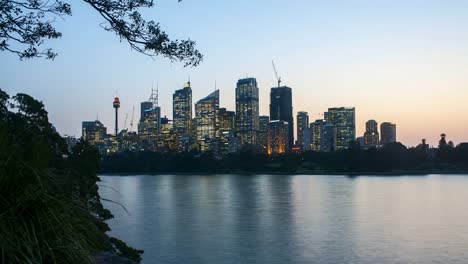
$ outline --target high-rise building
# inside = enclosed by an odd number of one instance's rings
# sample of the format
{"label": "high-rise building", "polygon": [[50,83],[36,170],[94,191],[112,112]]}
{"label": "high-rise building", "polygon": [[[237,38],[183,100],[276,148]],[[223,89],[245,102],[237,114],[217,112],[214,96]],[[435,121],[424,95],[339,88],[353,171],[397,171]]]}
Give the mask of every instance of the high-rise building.
{"label": "high-rise building", "polygon": [[153,108],[153,103],[148,101],[144,101],[146,102],[141,102],[141,108],[140,121],[141,123],[144,119],[147,112],[147,110],[149,110]]}
{"label": "high-rise building", "polygon": [[201,151],[205,151],[209,149],[213,142],[214,141],[219,138],[219,89],[210,94],[206,97],[200,100],[195,104],[197,140],[199,141]]}
{"label": "high-rise building", "polygon": [[380,128],[381,134],[381,144],[383,145],[396,142],[397,141],[396,136],[396,125],[392,123],[386,122],[385,122],[381,124],[381,130]]}
{"label": "high-rise building", "polygon": [[293,117],[292,94],[292,88],[285,86],[280,87],[275,87],[271,88],[270,99],[270,120],[279,120],[284,121],[288,123],[288,146],[291,147],[294,145],[294,124]]}
{"label": "high-rise building", "polygon": [[337,148],[337,129],[333,124],[326,122],[325,122],[321,125],[320,132],[320,152],[332,152],[336,150]]}
{"label": "high-rise building", "polygon": [[[309,127],[309,117],[307,112],[301,111],[297,113],[296,121],[297,119],[297,129],[296,127],[297,135],[297,145],[303,149],[304,150],[308,150],[310,143],[310,132],[308,131]],[[307,135],[303,135],[305,131]]]}
{"label": "high-rise building", "polygon": [[336,150],[343,150],[349,148],[351,144],[356,138],[355,113],[355,108],[343,107],[337,108],[329,108],[325,114],[326,120],[335,126],[336,130]]}
{"label": "high-rise building", "polygon": [[283,154],[289,152],[289,125],[287,122],[279,120],[274,120],[269,122],[268,127],[268,144],[267,151],[268,155]]}
{"label": "high-rise building", "polygon": [[247,78],[238,80],[236,88],[236,131],[238,136],[241,140],[241,144],[257,144],[257,136],[259,129],[259,90],[257,84],[256,78]]}
{"label": "high-rise building", "polygon": [[364,147],[368,148],[373,147],[377,147],[379,144],[379,138],[378,125],[376,121],[374,120],[370,120],[366,122],[366,130],[363,137],[363,141]]}
{"label": "high-rise building", "polygon": [[233,111],[229,111],[225,108],[220,108],[219,111],[219,122],[220,124],[219,129],[221,132],[226,131],[232,130],[234,133],[235,129],[235,112]]}
{"label": "high-rise building", "polygon": [[269,116],[260,116],[259,119],[259,126],[258,141],[257,143],[264,152],[268,151],[267,150],[268,140],[268,124],[270,121]]}
{"label": "high-rise building", "polygon": [[310,123],[311,137],[311,150],[318,152],[320,152],[321,146],[321,128],[323,124],[325,121],[321,119],[319,119],[312,123]]}
{"label": "high-rise building", "polygon": [[82,124],[82,139],[86,141],[91,145],[96,146],[103,154],[105,151],[104,147],[105,145],[105,137],[107,132],[107,128],[98,120],[94,120],[96,121],[83,121]]}
{"label": "high-rise building", "polygon": [[156,106],[148,109],[144,110],[143,116],[144,116],[142,120],[141,119],[138,125],[138,133],[142,136],[155,136],[160,133],[161,113],[161,108]]}
{"label": "high-rise building", "polygon": [[191,86],[190,82],[185,84],[184,88],[175,91],[173,95],[173,122],[174,132],[179,136],[183,136],[187,134],[190,134],[191,130],[192,114],[192,93]]}
{"label": "high-rise building", "polygon": [[161,110],[158,104],[158,90],[153,89],[149,100],[141,103],[141,118],[138,124],[138,133],[141,140],[142,138],[142,148],[155,151],[158,150],[158,136],[161,130]]}

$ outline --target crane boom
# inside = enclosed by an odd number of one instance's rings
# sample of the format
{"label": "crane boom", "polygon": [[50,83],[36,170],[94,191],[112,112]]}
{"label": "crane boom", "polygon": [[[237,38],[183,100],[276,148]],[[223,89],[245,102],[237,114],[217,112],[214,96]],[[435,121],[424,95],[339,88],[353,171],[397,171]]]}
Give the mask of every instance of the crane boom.
{"label": "crane boom", "polygon": [[276,67],[274,63],[274,60],[272,60],[272,64],[276,79],[277,79],[278,87],[280,87],[281,82],[281,78],[278,74]]}
{"label": "crane boom", "polygon": [[128,118],[128,113],[126,113],[125,118],[123,129],[124,128],[125,130],[127,122]]}
{"label": "crane boom", "polygon": [[134,117],[134,107],[133,105],[132,111],[132,115],[130,123],[130,131],[133,131]]}

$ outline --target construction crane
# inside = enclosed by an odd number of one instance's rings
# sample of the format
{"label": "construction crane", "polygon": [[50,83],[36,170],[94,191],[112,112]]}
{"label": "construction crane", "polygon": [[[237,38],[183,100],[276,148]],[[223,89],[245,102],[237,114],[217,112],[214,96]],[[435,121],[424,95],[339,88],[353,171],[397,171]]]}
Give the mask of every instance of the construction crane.
{"label": "construction crane", "polygon": [[128,118],[128,113],[126,113],[125,118],[123,129],[124,129],[128,128],[126,126]]}
{"label": "construction crane", "polygon": [[272,64],[275,75],[277,80],[278,86],[279,88],[281,83],[281,78],[278,74],[277,70],[274,63],[274,60],[272,60]]}
{"label": "construction crane", "polygon": [[130,123],[130,128],[131,126],[130,131],[133,131],[134,119],[134,107],[133,105],[132,111],[132,115]]}

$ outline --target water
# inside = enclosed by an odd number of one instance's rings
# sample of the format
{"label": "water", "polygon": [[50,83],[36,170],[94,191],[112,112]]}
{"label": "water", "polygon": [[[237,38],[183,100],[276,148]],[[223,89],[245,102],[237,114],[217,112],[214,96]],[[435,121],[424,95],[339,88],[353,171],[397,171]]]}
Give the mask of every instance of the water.
{"label": "water", "polygon": [[116,217],[110,223],[113,234],[133,246],[145,250],[142,263],[201,263],[205,264],[242,263],[455,263],[468,263],[468,176],[447,176],[381,177],[309,176],[259,175],[254,176],[234,175],[192,176],[163,175],[159,176],[102,176],[100,192],[103,197],[122,203],[129,210],[130,216],[118,205],[106,203]]}

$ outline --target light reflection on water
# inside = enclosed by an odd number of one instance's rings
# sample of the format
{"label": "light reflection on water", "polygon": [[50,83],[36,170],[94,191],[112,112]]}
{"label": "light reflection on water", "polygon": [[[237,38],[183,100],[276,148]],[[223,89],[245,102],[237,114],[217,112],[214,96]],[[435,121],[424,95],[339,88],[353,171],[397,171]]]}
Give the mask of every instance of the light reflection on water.
{"label": "light reflection on water", "polygon": [[115,216],[109,223],[113,229],[112,234],[145,251],[143,263],[468,263],[468,176],[380,177],[311,176],[259,175],[254,176],[238,175],[183,176],[179,175],[143,176],[102,176],[100,192],[103,197],[122,203],[130,212],[130,216],[116,204],[105,203]]}

